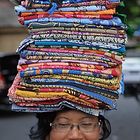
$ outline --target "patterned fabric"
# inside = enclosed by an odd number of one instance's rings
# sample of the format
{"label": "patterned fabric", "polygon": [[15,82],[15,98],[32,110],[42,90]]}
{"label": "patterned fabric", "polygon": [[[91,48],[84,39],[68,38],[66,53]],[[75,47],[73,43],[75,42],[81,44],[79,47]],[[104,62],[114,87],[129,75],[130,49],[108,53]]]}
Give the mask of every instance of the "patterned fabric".
{"label": "patterned fabric", "polygon": [[17,68],[18,72],[8,94],[10,100],[13,104],[11,108],[15,111],[30,112],[50,112],[63,109],[63,108],[67,107],[85,112],[97,116],[107,110],[116,109],[116,102],[120,94],[123,94],[124,90],[124,86],[122,70],[122,62],[124,61],[125,51],[125,45],[127,41],[127,37],[125,32],[126,26],[116,14],[116,9],[120,2],[119,0],[103,0],[99,1],[85,0],[71,0],[55,2],[47,0],[23,0],[15,7],[15,11],[18,17],[19,22],[27,28],[29,32],[29,36],[21,42],[17,50],[17,52],[20,56]]}

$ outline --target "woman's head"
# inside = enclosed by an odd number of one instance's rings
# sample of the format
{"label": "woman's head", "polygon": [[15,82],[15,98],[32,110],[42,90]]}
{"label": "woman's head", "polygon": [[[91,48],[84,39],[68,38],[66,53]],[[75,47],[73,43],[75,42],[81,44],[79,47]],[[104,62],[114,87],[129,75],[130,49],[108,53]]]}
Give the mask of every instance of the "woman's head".
{"label": "woman's head", "polygon": [[102,116],[98,116],[98,117],[87,114],[79,111],[73,110],[66,110],[62,111],[49,113],[43,113],[37,114],[38,122],[38,124],[36,128],[35,127],[31,128],[31,132],[30,136],[32,140],[76,140],[99,140],[107,138],[109,135],[111,130],[109,121],[107,120]]}

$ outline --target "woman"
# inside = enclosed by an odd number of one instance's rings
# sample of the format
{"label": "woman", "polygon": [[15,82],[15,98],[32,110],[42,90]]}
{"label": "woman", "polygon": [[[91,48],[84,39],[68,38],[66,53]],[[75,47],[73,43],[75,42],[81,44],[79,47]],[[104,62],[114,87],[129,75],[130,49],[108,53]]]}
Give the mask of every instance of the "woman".
{"label": "woman", "polygon": [[[22,42],[18,49],[18,53],[20,54],[20,59],[18,65],[19,79],[9,91],[8,95],[13,103],[12,109],[15,111],[32,112],[53,111],[57,109],[62,110],[57,112],[47,113],[41,113],[37,114],[38,122],[37,127],[31,128],[30,135],[31,140],[101,140],[105,139],[110,135],[111,129],[109,121],[100,115],[95,115],[97,110],[109,110],[116,109],[116,101],[123,92],[122,63],[125,51],[124,46],[125,40],[121,41],[121,37],[125,38],[123,28],[123,24],[119,18],[114,16],[115,12],[114,10],[120,3],[120,1],[114,1],[109,5],[106,4],[106,0],[103,1],[103,3],[96,1],[87,2],[86,0],[70,0],[60,4],[60,2],[56,0],[23,0],[20,6],[20,1],[21,0],[14,0],[19,6],[14,7],[19,18],[19,22],[27,27],[31,35]],[[76,110],[69,109],[61,109],[65,106],[75,109]],[[77,111],[78,110],[84,111],[83,112]]]}
{"label": "woman", "polygon": [[102,116],[100,114],[98,117],[84,113],[80,111],[68,109],[64,109],[66,110],[55,112],[45,113],[41,113],[37,114],[38,122],[37,127],[32,127],[30,131],[30,139],[33,140],[103,140],[107,138],[110,135],[111,131],[111,127],[109,121]]}

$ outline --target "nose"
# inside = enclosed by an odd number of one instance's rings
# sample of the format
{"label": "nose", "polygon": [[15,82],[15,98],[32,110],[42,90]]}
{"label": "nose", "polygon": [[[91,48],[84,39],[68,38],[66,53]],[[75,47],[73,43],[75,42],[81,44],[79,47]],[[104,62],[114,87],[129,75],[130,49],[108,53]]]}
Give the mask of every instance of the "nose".
{"label": "nose", "polygon": [[74,127],[69,131],[68,135],[68,139],[71,140],[82,140],[83,138],[81,131],[77,128],[79,127]]}

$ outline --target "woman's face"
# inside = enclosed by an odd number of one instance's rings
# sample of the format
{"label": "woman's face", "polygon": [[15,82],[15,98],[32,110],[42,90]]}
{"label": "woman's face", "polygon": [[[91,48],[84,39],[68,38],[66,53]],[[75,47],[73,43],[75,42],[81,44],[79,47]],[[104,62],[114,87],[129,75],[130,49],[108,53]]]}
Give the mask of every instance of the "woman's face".
{"label": "woman's face", "polygon": [[78,111],[72,110],[68,111],[66,111],[64,112],[58,113],[53,123],[52,124],[52,129],[50,133],[50,140],[99,140],[100,136],[100,125],[96,116],[91,116],[87,114]]}

